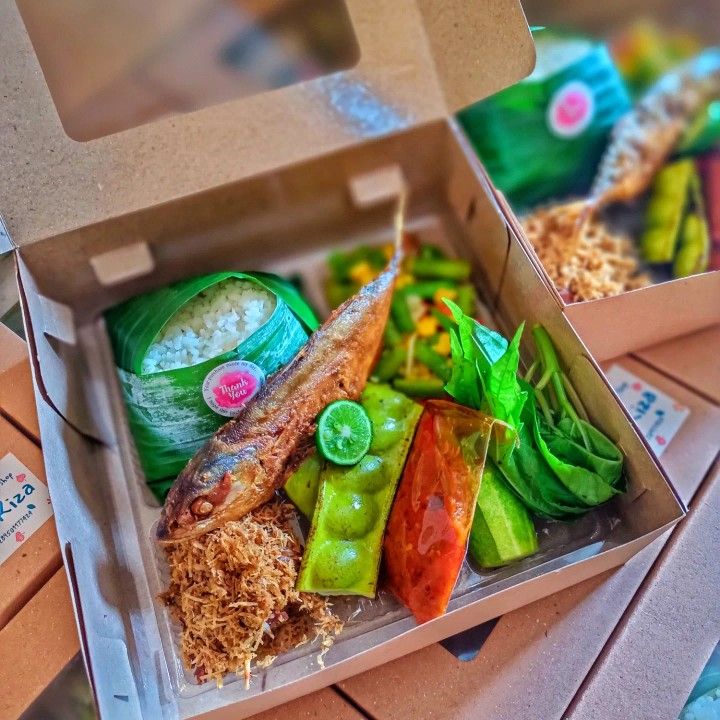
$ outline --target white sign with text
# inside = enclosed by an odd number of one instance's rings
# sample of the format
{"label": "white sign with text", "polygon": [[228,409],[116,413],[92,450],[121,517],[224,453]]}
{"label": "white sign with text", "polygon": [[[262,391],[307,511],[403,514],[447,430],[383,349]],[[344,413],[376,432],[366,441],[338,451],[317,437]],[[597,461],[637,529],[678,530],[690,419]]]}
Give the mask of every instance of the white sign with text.
{"label": "white sign with text", "polygon": [[53,511],[47,486],[29,471],[11,452],[0,459],[0,564],[4,563],[13,552],[19,548],[53,515]]}

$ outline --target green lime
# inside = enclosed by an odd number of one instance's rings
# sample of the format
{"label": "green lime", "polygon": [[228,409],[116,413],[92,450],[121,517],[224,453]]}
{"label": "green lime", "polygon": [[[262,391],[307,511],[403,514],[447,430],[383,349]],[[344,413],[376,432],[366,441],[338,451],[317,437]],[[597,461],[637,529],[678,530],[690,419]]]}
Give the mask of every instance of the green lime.
{"label": "green lime", "polygon": [[365,409],[358,403],[347,400],[339,400],[330,404],[324,409],[319,418],[316,434],[316,441],[319,452],[325,459],[338,465],[343,465],[347,466],[356,464],[368,453],[372,438],[372,428],[370,419]]}

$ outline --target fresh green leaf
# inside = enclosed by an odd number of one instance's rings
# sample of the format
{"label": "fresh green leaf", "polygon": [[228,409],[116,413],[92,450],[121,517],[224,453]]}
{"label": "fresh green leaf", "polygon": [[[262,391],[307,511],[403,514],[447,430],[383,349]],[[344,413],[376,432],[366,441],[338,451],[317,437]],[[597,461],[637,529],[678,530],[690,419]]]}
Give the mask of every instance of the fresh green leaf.
{"label": "fresh green leaf", "polygon": [[445,387],[446,392],[454,398],[458,403],[478,410],[481,405],[481,388],[478,383],[474,361],[465,354],[458,332],[451,329],[450,336],[452,363],[452,370],[450,379]]}
{"label": "fresh green leaf", "polygon": [[521,388],[517,374],[520,360],[519,345],[525,324],[521,324],[503,355],[491,365],[484,385],[485,399],[493,417],[509,424],[518,430],[521,423],[521,413],[529,393]]}
{"label": "fresh green leaf", "polygon": [[[519,442],[513,452],[498,460],[497,465],[508,483],[529,509],[539,516],[556,519],[570,519],[586,513],[590,508],[569,491],[556,477],[534,444],[531,426],[527,419],[518,433]],[[527,403],[528,408],[532,407],[532,403]]]}
{"label": "fresh green leaf", "polygon": [[477,347],[480,349],[491,364],[495,363],[501,358],[508,348],[508,342],[505,337],[474,320],[473,321],[473,327],[472,338]]}
{"label": "fresh green leaf", "polygon": [[572,493],[589,506],[595,506],[606,502],[622,490],[614,486],[616,470],[621,473],[622,462],[605,478],[593,470],[594,460],[590,460],[592,453],[583,446],[573,442],[558,426],[554,427],[548,425],[536,412],[533,421],[533,432],[536,445],[547,463],[557,477]]}
{"label": "fresh green leaf", "polygon": [[464,314],[457,304],[445,300],[457,325],[457,330],[451,333],[452,376],[445,390],[460,403],[481,410],[506,423],[509,427],[504,439],[496,442],[493,453],[498,458],[513,450],[521,422],[522,409],[529,394],[519,387],[517,373],[520,359],[519,345],[524,326],[520,327],[510,343],[500,334],[485,327],[472,318]]}
{"label": "fresh green leaf", "polygon": [[[623,479],[623,456],[617,446],[596,428],[583,420],[578,421],[584,427],[584,436],[579,431],[578,425],[568,418],[564,418],[558,424],[555,431],[547,440],[548,446],[554,454],[565,458],[576,465],[588,468],[603,478],[606,482],[614,487],[619,486]],[[583,437],[587,438],[590,445],[589,449],[583,445]]]}

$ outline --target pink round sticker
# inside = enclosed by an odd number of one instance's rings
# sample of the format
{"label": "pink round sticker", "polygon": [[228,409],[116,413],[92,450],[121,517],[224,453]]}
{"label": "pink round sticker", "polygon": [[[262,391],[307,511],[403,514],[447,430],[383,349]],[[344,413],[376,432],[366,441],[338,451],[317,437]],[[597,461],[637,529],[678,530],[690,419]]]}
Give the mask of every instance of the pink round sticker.
{"label": "pink round sticker", "polygon": [[578,81],[572,81],[558,89],[553,96],[548,108],[547,119],[550,130],[558,136],[568,138],[577,136],[585,130],[591,122],[594,114],[594,98],[591,90],[585,83]]}
{"label": "pink round sticker", "polygon": [[264,371],[258,366],[248,361],[237,360],[228,362],[214,368],[205,378],[202,389],[204,399],[208,406],[215,412],[226,417],[233,417],[238,414],[243,405],[255,396],[265,381]]}

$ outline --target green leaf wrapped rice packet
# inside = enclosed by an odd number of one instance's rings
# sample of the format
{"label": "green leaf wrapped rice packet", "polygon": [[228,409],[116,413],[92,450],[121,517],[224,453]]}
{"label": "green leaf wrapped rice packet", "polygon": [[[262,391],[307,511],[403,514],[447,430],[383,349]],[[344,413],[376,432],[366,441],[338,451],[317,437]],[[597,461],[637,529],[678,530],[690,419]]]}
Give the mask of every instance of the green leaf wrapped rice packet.
{"label": "green leaf wrapped rice packet", "polygon": [[[162,501],[174,477],[202,444],[258,391],[265,379],[292,359],[318,324],[313,312],[295,288],[279,277],[265,273],[224,272],[188,279],[134,298],[108,311],[106,317],[130,424],[141,464],[153,493]],[[222,336],[229,326],[253,331],[238,344],[226,349],[233,336]],[[197,332],[205,333],[205,348],[198,348]],[[262,322],[256,329],[258,306],[263,308]],[[208,348],[223,347],[222,351],[207,357]],[[228,315],[235,319],[235,325],[229,325]],[[232,305],[230,298],[234,303],[248,302],[242,306]]]}
{"label": "green leaf wrapped rice packet", "polygon": [[505,193],[515,208],[527,208],[550,199],[584,194],[588,191],[611,129],[620,117],[630,109],[630,101],[624,82],[605,45],[579,35],[543,30],[535,33],[538,60],[534,72],[523,81],[461,111],[458,118],[497,187]]}

